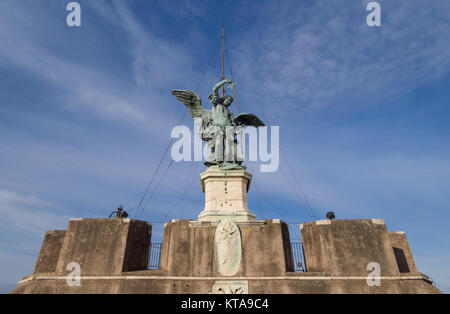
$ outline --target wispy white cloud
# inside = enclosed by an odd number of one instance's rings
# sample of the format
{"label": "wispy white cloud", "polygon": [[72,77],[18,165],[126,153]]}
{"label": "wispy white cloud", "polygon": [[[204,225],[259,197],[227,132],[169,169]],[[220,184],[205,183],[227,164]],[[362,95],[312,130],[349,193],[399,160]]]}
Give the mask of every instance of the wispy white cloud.
{"label": "wispy white cloud", "polygon": [[194,6],[191,0],[186,0],[169,1],[161,0],[157,0],[159,4],[166,11],[172,16],[180,18],[194,19],[204,17],[207,13],[207,8],[208,0],[197,0]]}
{"label": "wispy white cloud", "polygon": [[[45,28],[53,25],[42,25],[40,19],[30,16],[28,23],[41,24],[40,32],[29,33],[24,25],[16,28],[18,12],[26,11],[23,5],[18,4],[14,7],[4,7],[6,12],[11,13],[2,18],[1,24],[0,39],[2,43],[0,47],[0,65],[11,67],[16,66],[21,68],[53,85],[58,92],[53,98],[58,102],[57,107],[67,110],[83,112],[100,120],[125,122],[130,126],[146,131],[157,133],[161,131],[167,121],[175,122],[177,118],[173,116],[173,110],[164,105],[171,96],[168,91],[167,83],[186,79],[186,74],[180,73],[184,69],[190,69],[192,61],[180,48],[163,39],[158,38],[142,28],[129,10],[120,3],[115,8],[104,2],[101,6],[100,2],[93,6],[100,12],[107,10],[114,12],[116,17],[120,19],[118,25],[123,25],[125,29],[125,35],[133,44],[133,77],[114,76],[113,72],[97,67],[87,66],[47,48],[45,40],[47,34]],[[80,48],[81,43],[75,41],[74,46]],[[64,30],[64,26],[58,28]]]}
{"label": "wispy white cloud", "polygon": [[183,42],[179,43],[164,39],[152,34],[150,30],[144,28],[125,4],[120,1],[114,1],[117,14],[120,18],[120,22],[129,35],[131,39],[133,47],[133,63],[134,79],[137,86],[148,88],[154,92],[158,92],[161,87],[169,88],[168,83],[173,84],[179,84],[188,81],[193,73],[193,68],[194,60],[190,54],[189,50],[185,49]]}
{"label": "wispy white cloud", "polygon": [[450,25],[447,14],[449,6],[447,1],[436,1],[431,5],[426,1],[382,1],[382,28],[371,28],[366,25],[365,1],[297,2],[290,2],[265,3],[262,9],[265,13],[256,24],[236,46],[234,56],[240,70],[241,79],[247,90],[248,102],[269,103],[273,104],[268,110],[278,116],[284,113],[301,112],[301,109],[323,107],[331,109],[346,107],[359,107],[387,100],[413,90],[425,81],[430,81],[440,77],[450,70],[450,57],[448,53],[450,46],[447,35],[450,31]]}
{"label": "wispy white cloud", "polygon": [[35,195],[24,194],[19,192],[5,189],[0,189],[0,201],[2,205],[0,208],[0,214],[2,218],[0,222],[0,231],[2,235],[0,242],[0,265],[4,270],[1,275],[2,281],[12,283],[31,273],[44,235],[46,230],[65,229],[68,223],[69,216],[65,210],[45,200],[41,199]]}
{"label": "wispy white cloud", "polygon": [[[0,201],[3,205],[0,209],[0,214],[2,218],[0,226],[4,230],[9,230],[13,229],[22,232],[41,236],[46,230],[58,228],[65,228],[70,217],[51,203],[41,199],[33,195],[27,195],[14,191],[0,189]],[[6,239],[2,239],[3,245]]]}

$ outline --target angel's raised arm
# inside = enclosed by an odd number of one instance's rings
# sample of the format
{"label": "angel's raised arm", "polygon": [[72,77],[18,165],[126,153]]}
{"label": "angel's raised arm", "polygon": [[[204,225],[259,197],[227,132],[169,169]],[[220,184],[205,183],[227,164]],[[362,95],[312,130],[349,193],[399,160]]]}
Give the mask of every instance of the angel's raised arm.
{"label": "angel's raised arm", "polygon": [[213,96],[219,97],[218,90],[224,85],[228,83],[231,83],[232,82],[231,79],[227,79],[223,80],[215,85],[213,89]]}

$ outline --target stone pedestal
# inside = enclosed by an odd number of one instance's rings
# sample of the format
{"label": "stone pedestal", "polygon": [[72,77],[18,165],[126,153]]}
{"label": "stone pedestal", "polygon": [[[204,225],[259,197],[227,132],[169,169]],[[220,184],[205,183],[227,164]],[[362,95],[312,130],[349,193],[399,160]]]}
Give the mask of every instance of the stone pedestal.
{"label": "stone pedestal", "polygon": [[218,222],[225,219],[229,219],[236,222],[247,222],[256,220],[256,216],[248,209],[247,198],[247,193],[249,189],[252,177],[253,176],[244,169],[232,170],[220,170],[217,166],[210,167],[204,172],[200,176],[202,190],[205,194],[205,207],[198,217],[198,221]]}

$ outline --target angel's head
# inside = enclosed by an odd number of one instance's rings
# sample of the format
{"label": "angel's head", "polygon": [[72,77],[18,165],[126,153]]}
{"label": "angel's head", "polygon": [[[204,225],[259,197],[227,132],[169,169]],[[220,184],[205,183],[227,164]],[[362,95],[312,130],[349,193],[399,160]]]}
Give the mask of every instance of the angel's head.
{"label": "angel's head", "polygon": [[230,106],[232,104],[233,100],[233,98],[232,97],[228,95],[223,97],[216,97],[213,95],[209,95],[208,97],[213,104],[220,104],[226,107]]}
{"label": "angel's head", "polygon": [[222,97],[221,100],[222,104],[226,107],[230,106],[232,104],[233,100],[233,98],[232,97],[227,95],[227,96]]}

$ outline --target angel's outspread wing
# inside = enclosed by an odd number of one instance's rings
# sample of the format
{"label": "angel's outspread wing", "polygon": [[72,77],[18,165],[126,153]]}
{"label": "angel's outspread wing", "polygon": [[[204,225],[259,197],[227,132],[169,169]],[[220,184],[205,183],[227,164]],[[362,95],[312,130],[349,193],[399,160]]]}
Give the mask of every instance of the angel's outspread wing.
{"label": "angel's outspread wing", "polygon": [[193,119],[195,119],[202,118],[206,110],[203,108],[200,97],[194,92],[189,90],[172,90],[171,93],[181,102],[186,105]]}
{"label": "angel's outspread wing", "polygon": [[200,127],[199,132],[203,140],[208,140],[209,136],[207,134],[208,128],[212,122],[212,115],[211,110],[205,109],[202,105],[201,99],[195,92],[188,90],[172,90],[171,93],[181,102],[187,107],[191,115],[194,120]]}
{"label": "angel's outspread wing", "polygon": [[256,116],[254,114],[242,113],[235,117],[233,120],[237,125],[242,125],[258,127],[265,126],[265,124]]}

